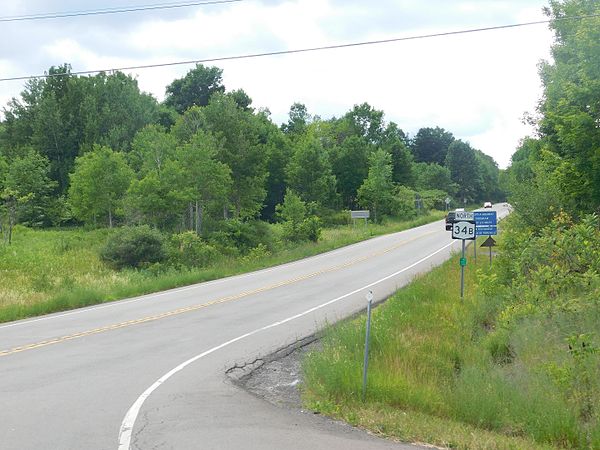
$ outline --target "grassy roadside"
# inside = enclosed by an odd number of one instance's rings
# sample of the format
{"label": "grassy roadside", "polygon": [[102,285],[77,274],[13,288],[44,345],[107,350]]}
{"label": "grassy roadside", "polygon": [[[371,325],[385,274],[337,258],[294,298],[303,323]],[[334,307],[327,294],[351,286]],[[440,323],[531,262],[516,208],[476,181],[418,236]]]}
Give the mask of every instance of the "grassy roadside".
{"label": "grassy roadside", "polygon": [[187,269],[163,267],[158,270],[131,270],[115,271],[101,262],[98,254],[112,230],[104,229],[88,231],[82,229],[62,230],[34,230],[21,227],[15,228],[12,246],[0,245],[0,322],[4,322],[111,301],[238,274],[273,266],[311,256],[384,234],[405,230],[443,218],[443,212],[435,212],[410,221],[388,221],[383,224],[371,224],[367,227],[359,225],[324,229],[319,242],[287,246],[276,252],[252,254],[237,258],[222,258],[212,266],[195,269]]}
{"label": "grassy roadside", "polygon": [[466,274],[466,295],[462,302],[459,295],[460,268],[457,256],[400,291],[384,304],[374,310],[372,325],[372,341],[366,402],[361,400],[365,321],[364,317],[340,324],[325,331],[322,350],[308,355],[303,364],[305,378],[304,400],[309,408],[343,420],[376,433],[408,442],[422,442],[446,448],[475,449],[526,449],[591,448],[579,437],[578,418],[546,377],[538,373],[531,375],[520,361],[513,361],[511,353],[504,344],[502,333],[494,332],[496,319],[504,307],[504,298],[493,293],[494,273],[488,270],[487,258],[481,256],[476,266],[473,262],[471,249]]}

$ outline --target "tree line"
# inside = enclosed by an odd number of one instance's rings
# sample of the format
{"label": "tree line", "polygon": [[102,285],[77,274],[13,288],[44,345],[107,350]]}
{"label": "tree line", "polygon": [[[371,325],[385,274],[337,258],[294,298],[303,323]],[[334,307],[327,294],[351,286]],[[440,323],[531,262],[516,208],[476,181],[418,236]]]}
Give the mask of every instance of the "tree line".
{"label": "tree line", "polygon": [[292,104],[288,121],[280,126],[274,124],[267,109],[255,109],[248,94],[242,90],[227,91],[222,81],[222,69],[199,64],[167,87],[165,100],[161,103],[140,90],[135,79],[120,72],[90,76],[71,75],[69,64],[50,68],[47,78],[28,81],[19,98],[13,98],[4,109],[4,119],[0,124],[0,186],[2,225],[7,240],[15,223],[43,227],[71,224],[112,227],[117,224],[147,225],[171,232],[191,230],[200,235],[219,231],[225,221],[282,220],[286,213],[299,223],[313,216],[333,223],[344,209],[368,208],[376,221],[391,215],[412,217],[419,207],[444,209],[444,199],[449,196],[459,203],[503,199],[498,167],[493,159],[440,127],[423,127],[411,138],[397,124],[385,121],[383,112],[366,103],[356,105],[342,116],[325,120],[309,113],[303,103]]}
{"label": "tree line", "polygon": [[[511,201],[517,210],[523,226],[533,230],[539,230],[548,224],[561,210],[576,219],[591,213],[600,213],[600,25],[598,2],[591,0],[569,0],[565,1],[551,1],[545,12],[551,20],[551,28],[554,33],[554,43],[552,47],[552,62],[541,62],[540,74],[544,89],[543,96],[530,120],[538,128],[535,136],[524,139],[512,157],[511,165],[503,176],[503,183],[508,188]],[[562,18],[590,16],[582,19],[566,20]]]}

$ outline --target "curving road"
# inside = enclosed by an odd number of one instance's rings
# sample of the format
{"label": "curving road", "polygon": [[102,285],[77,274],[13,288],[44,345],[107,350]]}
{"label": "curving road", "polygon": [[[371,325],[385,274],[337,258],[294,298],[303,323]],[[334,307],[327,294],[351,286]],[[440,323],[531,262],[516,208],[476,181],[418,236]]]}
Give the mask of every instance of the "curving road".
{"label": "curving road", "polygon": [[311,334],[323,326],[364,308],[366,290],[372,290],[377,301],[385,298],[416,275],[446,260],[459,243],[452,241],[441,221],[410,230],[376,238],[315,257],[257,272],[89,308],[0,325],[0,448],[4,450],[20,449],[85,450],[174,449],[397,449],[413,447],[377,439],[340,425],[317,420],[311,415],[277,408],[250,395],[229,382],[224,372],[233,365],[246,363]]}

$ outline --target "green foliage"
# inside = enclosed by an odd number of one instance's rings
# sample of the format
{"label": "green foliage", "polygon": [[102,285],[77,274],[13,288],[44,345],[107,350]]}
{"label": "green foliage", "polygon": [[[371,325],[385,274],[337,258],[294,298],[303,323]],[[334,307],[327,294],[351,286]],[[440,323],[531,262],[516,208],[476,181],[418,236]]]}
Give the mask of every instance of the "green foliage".
{"label": "green foliage", "polygon": [[410,147],[416,162],[435,163],[443,166],[446,160],[449,145],[454,141],[454,135],[442,128],[436,127],[434,128],[421,128],[412,140]]}
{"label": "green foliage", "polygon": [[223,93],[225,89],[222,83],[222,69],[215,67],[207,67],[201,64],[197,64],[196,67],[188,72],[185,77],[175,80],[167,87],[166,92],[165,105],[174,109],[181,114],[188,110],[191,106],[207,106],[213,93]]}
{"label": "green foliage", "polygon": [[304,104],[296,102],[290,108],[289,115],[289,119],[287,123],[282,125],[282,130],[286,133],[290,135],[302,135],[306,130],[309,123],[311,122],[312,118],[308,112],[306,107]]}
{"label": "green foliage", "polygon": [[394,190],[394,194],[391,200],[390,211],[391,214],[397,217],[411,218],[416,215],[415,199],[417,193],[411,189],[403,186],[396,186]]}
{"label": "green foliage", "polygon": [[70,65],[65,65],[58,67],[51,67],[47,73],[58,76],[28,82],[19,99],[12,99],[6,111],[4,142],[7,147],[32,146],[39,153],[48,158],[50,165],[49,177],[58,183],[58,194],[65,194],[68,187],[69,178],[76,156],[96,144],[110,147],[118,151],[127,151],[136,132],[159,116],[157,101],[147,94],[141,93],[135,79],[120,72],[84,77],[70,76]]}
{"label": "green foliage", "polygon": [[273,247],[273,238],[271,228],[264,222],[255,220],[253,221],[243,221],[234,219],[230,219],[222,223],[219,231],[211,234],[209,238],[209,242],[218,248],[230,252],[245,254],[262,244],[269,249]]}
{"label": "green foliage", "polygon": [[240,219],[255,218],[259,213],[266,195],[265,185],[267,177],[267,156],[264,143],[260,143],[261,119],[248,112],[240,109],[231,97],[221,94],[213,94],[209,103],[202,111],[205,122],[205,130],[223,141],[216,156],[219,161],[229,167],[233,181],[229,196],[230,202],[234,209],[234,217]]}
{"label": "green foliage", "polygon": [[435,163],[416,163],[414,166],[415,179],[416,177],[415,185],[418,190],[439,190],[447,192],[448,194],[453,195],[458,191],[458,185],[452,181],[450,170],[448,168]]}
{"label": "green foliage", "polygon": [[288,190],[285,195],[284,202],[276,208],[278,217],[282,220],[282,238],[286,241],[295,242],[299,242],[307,240],[314,242],[318,241],[321,234],[321,221],[318,217],[314,216],[307,217],[307,207],[300,197],[292,191]]}
{"label": "green foliage", "polygon": [[[522,436],[553,447],[582,449],[597,448],[600,425],[600,338],[597,331],[600,324],[600,231],[597,216],[587,216],[578,222],[562,212],[540,230],[523,229],[513,217],[503,224],[500,251],[492,269],[467,270],[467,296],[461,301],[451,293],[457,291],[458,265],[455,260],[398,292],[391,300],[373,312],[372,341],[366,404],[359,398],[364,339],[364,319],[352,321],[327,331],[322,352],[311,354],[304,365],[306,385],[304,394],[313,408],[338,415],[341,410],[345,418],[362,408],[410,411],[467,423],[477,427],[513,436]],[[522,446],[515,444],[515,448],[534,448],[533,444]],[[373,428],[373,421],[358,422]]]}
{"label": "green foliage", "polygon": [[3,201],[2,210],[5,224],[14,224],[18,222],[30,226],[50,225],[54,218],[50,213],[52,203],[51,195],[57,183],[49,179],[49,161],[29,146],[22,149],[8,161],[0,159],[0,195]]}
{"label": "green foliage", "polygon": [[[546,11],[551,20],[551,27],[555,33],[555,42],[552,48],[553,63],[544,63],[541,69],[541,75],[544,86],[544,96],[539,108],[542,117],[539,124],[542,137],[550,150],[560,156],[570,175],[565,181],[571,181],[562,187],[563,193],[574,201],[576,210],[587,212],[595,211],[600,204],[600,129],[597,124],[600,119],[600,82],[600,20],[597,16],[600,11],[598,2],[591,0],[565,0],[563,1],[551,1]],[[590,15],[590,19],[573,21],[561,20],[566,16],[581,16]]]}
{"label": "green foliage", "polygon": [[127,155],[128,162],[139,176],[143,176],[152,171],[161,172],[164,167],[165,162],[172,158],[175,152],[176,142],[175,135],[168,133],[160,126],[152,124],[141,129],[135,136],[132,143],[131,150]]}
{"label": "green foliage", "polygon": [[127,267],[138,268],[152,264],[161,262],[166,259],[166,255],[163,236],[160,232],[145,225],[137,227],[124,227],[117,230],[109,237],[105,245],[100,252],[101,259],[112,267],[118,269],[122,269]]}
{"label": "green foliage", "polygon": [[354,136],[350,136],[340,145],[333,148],[331,152],[331,157],[333,172],[337,181],[337,186],[343,205],[349,208],[353,208],[356,203],[357,190],[361,186],[368,174],[368,155],[371,149],[365,138]]}
{"label": "green foliage", "polygon": [[93,150],[78,158],[75,163],[75,170],[70,178],[69,201],[75,217],[89,224],[97,225],[99,219],[106,219],[106,223],[112,227],[114,217],[120,210],[123,198],[134,176],[133,172],[126,163],[123,154],[115,152],[107,147],[95,146]]}
{"label": "green foliage", "polygon": [[175,234],[171,236],[169,244],[169,262],[187,267],[205,267],[215,262],[219,256],[217,249],[209,244],[205,241],[193,231],[187,231],[181,233]]}
{"label": "green foliage", "polygon": [[298,143],[287,167],[287,178],[288,186],[301,197],[303,201],[310,202],[315,202],[323,206],[328,205],[334,205],[336,201],[336,179],[332,172],[329,156],[316,136],[309,134]]}
{"label": "green foliage", "polygon": [[391,155],[383,150],[378,150],[369,157],[369,172],[367,178],[358,190],[358,201],[361,206],[370,210],[373,215],[373,220],[377,221],[381,221],[383,216],[391,212],[391,206],[394,200],[393,195],[392,168]]}
{"label": "green foliage", "polygon": [[447,191],[435,189],[419,191],[420,196],[425,210],[437,209],[438,210],[445,210],[446,205],[445,200],[448,196]]}
{"label": "green foliage", "polygon": [[446,166],[450,171],[452,181],[458,185],[458,195],[461,200],[473,201],[477,199],[483,185],[480,168],[474,149],[469,144],[459,140],[455,140],[449,145],[446,158]]}

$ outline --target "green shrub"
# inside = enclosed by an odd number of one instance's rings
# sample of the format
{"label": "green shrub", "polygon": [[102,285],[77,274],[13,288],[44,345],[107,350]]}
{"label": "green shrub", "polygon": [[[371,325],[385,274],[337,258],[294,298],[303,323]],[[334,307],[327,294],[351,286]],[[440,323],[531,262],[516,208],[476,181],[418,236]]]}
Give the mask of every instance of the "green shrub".
{"label": "green shrub", "polygon": [[136,268],[155,263],[164,261],[166,257],[163,237],[159,231],[151,228],[146,225],[136,227],[124,227],[116,231],[108,240],[106,244],[101,250],[100,255],[101,259],[111,266],[117,269],[128,267]]}
{"label": "green shrub", "polygon": [[181,233],[175,234],[170,238],[169,259],[172,263],[188,267],[204,267],[214,262],[218,258],[219,253],[215,247],[207,243],[193,231],[187,231]]}
{"label": "green shrub", "polygon": [[234,219],[223,222],[219,231],[213,233],[210,237],[210,243],[220,250],[223,249],[228,253],[235,249],[240,253],[245,254],[260,244],[264,245],[270,250],[273,246],[273,236],[268,224],[262,221],[244,221]]}
{"label": "green shrub", "polygon": [[318,242],[321,234],[322,229],[321,224],[321,220],[317,217],[313,216],[306,219],[300,224],[299,231],[301,236],[305,239],[314,242]]}

